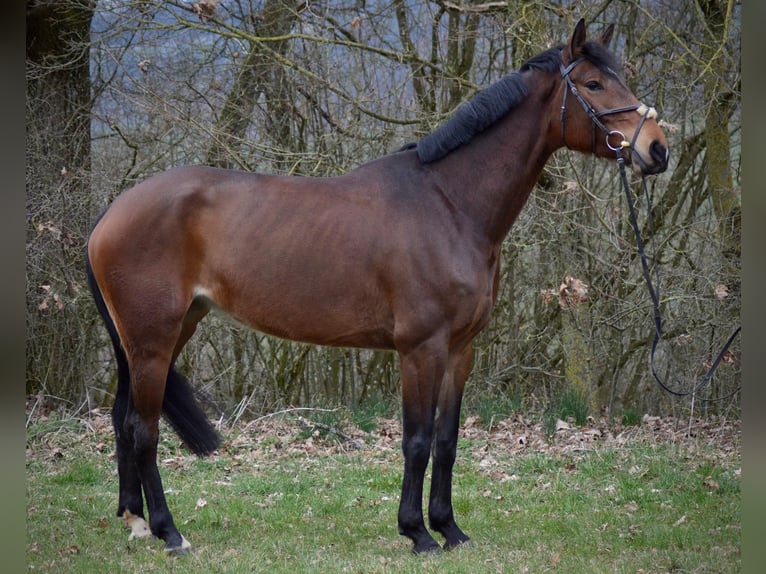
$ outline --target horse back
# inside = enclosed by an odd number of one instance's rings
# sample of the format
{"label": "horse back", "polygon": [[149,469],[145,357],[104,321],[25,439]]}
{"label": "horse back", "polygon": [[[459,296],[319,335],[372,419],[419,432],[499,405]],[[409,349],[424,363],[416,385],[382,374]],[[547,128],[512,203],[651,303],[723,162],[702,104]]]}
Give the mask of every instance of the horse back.
{"label": "horse back", "polygon": [[[454,312],[456,303],[440,295],[449,285],[461,284],[459,291],[464,295],[474,290],[474,262],[459,256],[469,251],[450,230],[456,230],[454,216],[438,200],[430,201],[426,178],[418,182],[411,169],[395,162],[380,161],[335,178],[273,176],[202,167],[177,168],[148,179],[117,198],[92,233],[88,248],[94,268],[103,268],[102,275],[111,278],[115,299],[176,301],[177,313],[185,312],[195,298],[220,309],[238,321],[267,333],[294,340],[328,345],[393,348],[397,318],[405,313],[414,323],[442,320],[439,316]],[[409,184],[402,184],[396,170],[408,169]],[[429,306],[418,309],[418,300],[429,300]]]}

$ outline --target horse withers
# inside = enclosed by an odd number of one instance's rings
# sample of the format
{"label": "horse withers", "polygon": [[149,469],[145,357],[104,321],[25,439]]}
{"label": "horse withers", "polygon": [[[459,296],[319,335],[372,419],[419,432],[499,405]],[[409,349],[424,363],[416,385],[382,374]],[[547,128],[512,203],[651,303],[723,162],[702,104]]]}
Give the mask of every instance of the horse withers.
{"label": "horse withers", "polygon": [[214,308],[265,334],[321,345],[389,349],[399,354],[401,376],[404,471],[398,517],[398,532],[412,540],[414,552],[430,552],[440,547],[427,528],[423,516],[424,474],[430,458],[433,466],[428,507],[429,528],[443,536],[446,549],[470,539],[456,524],[451,496],[461,402],[472,359],[471,342],[487,323],[498,293],[501,245],[552,152],[562,147],[628,163],[640,174],[656,174],[667,168],[668,146],[653,109],[639,102],[616,72],[615,57],[607,50],[614,26],[609,27],[595,40],[588,40],[582,19],[566,44],[549,49],[464,103],[450,119],[415,145],[362,165],[342,176],[325,178],[290,177],[199,167],[180,167],[154,176],[120,195],[97,221],[87,245],[87,271],[92,292],[112,340],[118,368],[118,384],[113,411],[119,478],[119,514],[131,528],[131,536],[156,535],[172,553],[190,548],[177,529],[166,502],[157,462],[158,422],[162,413],[192,451],[202,456],[217,449],[220,439],[195,401],[189,383],[174,369],[175,361],[203,317]]}

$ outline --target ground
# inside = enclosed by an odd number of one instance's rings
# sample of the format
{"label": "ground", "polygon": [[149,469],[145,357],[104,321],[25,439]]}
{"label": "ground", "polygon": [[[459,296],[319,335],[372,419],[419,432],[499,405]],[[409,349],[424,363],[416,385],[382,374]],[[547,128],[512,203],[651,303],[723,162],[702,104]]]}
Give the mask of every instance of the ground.
{"label": "ground", "polygon": [[[717,417],[686,419],[666,418],[644,415],[639,424],[625,425],[589,418],[587,426],[579,427],[570,422],[558,420],[552,437],[542,422],[529,420],[520,413],[503,420],[486,422],[475,416],[468,416],[460,427],[460,438],[481,446],[471,451],[472,455],[480,459],[479,466],[487,470],[493,466],[493,458],[532,453],[562,456],[596,447],[617,449],[627,445],[679,445],[692,455],[696,451],[731,462],[741,459],[741,421]],[[218,425],[224,437],[222,449],[210,458],[234,456],[234,463],[241,463],[253,456],[263,465],[265,450],[275,462],[280,458],[298,453],[313,455],[330,455],[353,450],[363,453],[398,450],[401,440],[401,425],[398,419],[377,418],[372,430],[365,432],[345,418],[341,409],[330,411],[323,409],[288,409],[235,426]],[[73,430],[81,426],[90,440],[84,441],[88,448],[113,456],[113,436],[110,414],[95,410],[84,417],[64,420],[47,415],[34,418],[26,459],[55,457],[62,454],[60,440],[62,431]],[[165,426],[163,436],[166,441],[173,441],[172,431]]]}

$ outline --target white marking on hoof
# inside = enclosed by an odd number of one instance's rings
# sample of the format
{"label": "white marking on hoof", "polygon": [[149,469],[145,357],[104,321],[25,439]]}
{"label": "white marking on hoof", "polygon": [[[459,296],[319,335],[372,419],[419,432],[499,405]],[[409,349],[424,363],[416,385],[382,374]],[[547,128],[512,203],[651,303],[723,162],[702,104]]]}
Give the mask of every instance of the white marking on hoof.
{"label": "white marking on hoof", "polygon": [[131,530],[128,540],[130,541],[136,539],[146,538],[152,536],[150,528],[144,519],[133,514],[126,510],[123,515],[123,519],[127,525]]}
{"label": "white marking on hoof", "polygon": [[181,534],[182,542],[180,547],[168,548],[165,549],[168,554],[173,555],[181,555],[185,554],[191,550],[191,544],[187,541],[183,535]]}

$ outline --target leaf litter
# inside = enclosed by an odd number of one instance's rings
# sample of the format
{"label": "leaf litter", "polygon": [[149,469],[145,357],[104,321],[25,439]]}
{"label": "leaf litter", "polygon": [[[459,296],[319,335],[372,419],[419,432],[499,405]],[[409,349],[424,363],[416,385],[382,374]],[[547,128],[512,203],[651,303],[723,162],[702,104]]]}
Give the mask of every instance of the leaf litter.
{"label": "leaf litter", "polygon": [[[698,418],[691,421],[645,415],[639,425],[629,426],[591,418],[586,426],[578,426],[568,421],[558,421],[552,436],[547,432],[543,423],[517,414],[485,426],[478,416],[467,416],[460,427],[459,438],[473,459],[478,459],[479,471],[501,481],[514,480],[514,474],[505,475],[500,462],[512,456],[539,455],[566,457],[594,450],[617,450],[638,445],[652,446],[675,445],[688,455],[738,466],[741,460],[741,421],[720,417]],[[349,420],[343,421],[341,430],[322,423],[313,422],[304,414],[294,415],[288,410],[277,416],[264,417],[232,426],[218,424],[223,438],[221,448],[209,457],[233,468],[245,465],[268,465],[299,456],[304,458],[331,457],[350,453],[371,459],[373,463],[386,464],[400,457],[401,439],[401,424],[398,419],[378,418],[373,430],[365,433]],[[50,432],[28,432],[26,459],[59,459],[69,457],[68,448],[74,445],[114,458],[114,441],[110,414],[95,409],[86,416]],[[162,464],[183,469],[198,458],[185,449],[169,427],[162,424],[159,457]],[[47,423],[47,417],[39,417],[31,423],[30,430]],[[704,484],[711,490],[716,490],[718,484],[712,478]],[[741,475],[740,466],[733,473],[738,479]],[[640,473],[641,468],[631,468],[630,473]]]}

